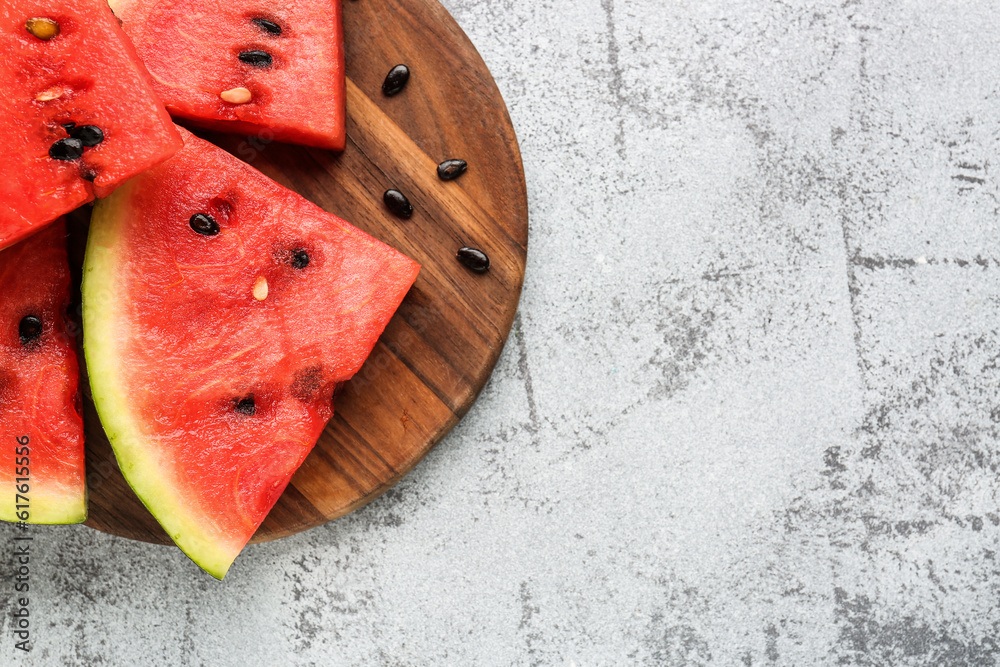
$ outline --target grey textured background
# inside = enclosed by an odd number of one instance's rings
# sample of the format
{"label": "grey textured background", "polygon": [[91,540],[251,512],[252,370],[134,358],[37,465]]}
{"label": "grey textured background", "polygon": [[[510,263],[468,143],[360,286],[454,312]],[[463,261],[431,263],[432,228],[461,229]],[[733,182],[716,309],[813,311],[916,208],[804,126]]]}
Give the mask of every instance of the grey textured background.
{"label": "grey textured background", "polygon": [[[152,547],[73,527],[38,532],[32,603],[35,624],[34,664],[287,665],[681,665],[993,665],[1000,662],[997,480],[1000,364],[1000,187],[993,171],[1000,139],[1000,23],[993,2],[885,1],[445,0],[495,73],[520,136],[531,201],[531,251],[520,316],[495,374],[470,415],[397,489],[357,514],[288,540],[247,549],[221,586],[172,549]],[[4,618],[0,662],[21,664]]]}

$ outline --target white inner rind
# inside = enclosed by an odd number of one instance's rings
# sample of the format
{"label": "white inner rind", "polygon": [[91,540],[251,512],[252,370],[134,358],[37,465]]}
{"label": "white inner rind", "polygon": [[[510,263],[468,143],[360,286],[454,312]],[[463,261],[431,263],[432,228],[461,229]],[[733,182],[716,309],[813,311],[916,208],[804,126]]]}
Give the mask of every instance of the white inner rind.
{"label": "white inner rind", "polygon": [[142,424],[130,410],[128,387],[123,379],[121,351],[128,348],[129,322],[125,321],[128,284],[118,277],[124,253],[120,246],[129,220],[129,191],[142,179],[134,179],[109,197],[99,202],[93,212],[84,265],[82,289],[84,333],[84,350],[94,402],[124,477],[140,499],[179,547],[197,564],[218,579],[223,578],[243,546],[227,544],[218,535],[206,530],[205,519],[193,513],[169,482],[171,467],[160,460],[153,438],[143,430]]}

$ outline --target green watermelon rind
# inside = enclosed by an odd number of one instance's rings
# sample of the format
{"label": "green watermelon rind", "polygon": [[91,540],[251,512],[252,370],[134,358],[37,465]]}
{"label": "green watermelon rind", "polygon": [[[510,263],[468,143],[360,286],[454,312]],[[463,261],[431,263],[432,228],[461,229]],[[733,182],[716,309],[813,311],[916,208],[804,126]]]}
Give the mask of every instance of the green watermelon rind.
{"label": "green watermelon rind", "polygon": [[[33,525],[67,525],[83,523],[87,518],[87,496],[85,491],[81,492],[71,491],[56,497],[49,492],[46,497],[40,498],[29,492],[29,519],[23,523]],[[0,510],[0,521],[17,523],[22,521],[16,516],[17,510],[12,503]]]}
{"label": "green watermelon rind", "polygon": [[94,403],[123,475],[132,489],[181,550],[199,566],[218,579],[223,579],[239,552],[223,548],[215,537],[208,534],[201,523],[188,511],[166,481],[155,474],[160,468],[138,421],[129,409],[128,398],[117,390],[125,383],[120,381],[120,307],[127,298],[116,279],[118,261],[117,247],[123,238],[119,231],[128,216],[129,193],[136,183],[134,178],[109,197],[98,202],[93,212],[84,262],[82,287],[84,338],[84,351]]}

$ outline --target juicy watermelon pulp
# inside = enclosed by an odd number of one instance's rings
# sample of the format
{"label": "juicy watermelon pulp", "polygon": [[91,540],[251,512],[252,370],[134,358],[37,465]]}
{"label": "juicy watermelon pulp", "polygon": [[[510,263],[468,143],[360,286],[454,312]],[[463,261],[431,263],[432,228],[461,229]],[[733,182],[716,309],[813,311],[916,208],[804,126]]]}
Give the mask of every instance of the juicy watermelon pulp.
{"label": "juicy watermelon pulp", "polygon": [[[155,89],[172,116],[201,127],[332,149],[342,150],[345,142],[345,82],[344,51],[340,0],[314,0],[288,3],[254,2],[231,3],[226,0],[111,0],[110,4],[153,77]],[[242,89],[249,92],[249,101],[225,101],[223,92]]]}
{"label": "juicy watermelon pulp", "polygon": [[133,179],[94,209],[83,275],[84,343],[94,401],[126,480],[179,547],[207,571],[221,579],[315,443],[331,415],[333,388],[357,372],[420,270],[415,262],[274,182],[217,147],[182,131],[186,146],[169,161]]}
{"label": "juicy watermelon pulp", "polygon": [[[46,3],[39,0],[6,0],[0,4],[0,50],[5,60],[0,72],[0,131],[5,141],[0,160],[0,249],[83,204],[110,193],[120,182],[164,160],[183,145],[166,112],[154,94],[149,76],[104,0],[60,0]],[[95,126],[104,134],[98,145],[84,147],[80,158],[63,160],[50,157],[50,148],[84,126]],[[58,25],[58,35],[48,40],[37,37],[27,29],[28,19],[46,19]]]}
{"label": "juicy watermelon pulp", "polygon": [[67,330],[65,315],[70,296],[70,275],[65,244],[65,226],[62,220],[0,253],[0,372],[0,437],[4,438],[0,463],[0,516],[1,520],[45,524],[79,523],[87,519],[84,475],[84,436],[77,395],[79,373],[75,340]]}

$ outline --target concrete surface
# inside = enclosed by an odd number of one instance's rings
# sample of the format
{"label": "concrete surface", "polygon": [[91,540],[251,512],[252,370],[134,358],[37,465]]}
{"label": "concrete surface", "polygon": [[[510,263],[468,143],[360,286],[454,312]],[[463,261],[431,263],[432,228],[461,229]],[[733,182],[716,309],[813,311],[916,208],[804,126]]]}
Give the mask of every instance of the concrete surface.
{"label": "concrete surface", "polygon": [[446,0],[497,76],[522,142],[532,210],[529,266],[520,316],[494,377],[467,419],[392,493],[349,518],[277,543],[247,549],[223,586],[202,574],[176,550],[131,543],[79,527],[40,532],[33,572],[34,651],[26,658],[15,652],[7,618],[0,641],[2,664],[161,665],[996,665],[1000,660],[997,481],[1000,365],[1000,181],[1000,20],[991,1]]}

